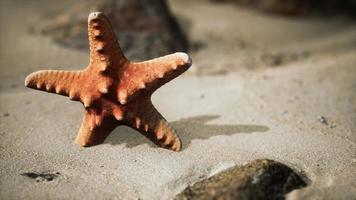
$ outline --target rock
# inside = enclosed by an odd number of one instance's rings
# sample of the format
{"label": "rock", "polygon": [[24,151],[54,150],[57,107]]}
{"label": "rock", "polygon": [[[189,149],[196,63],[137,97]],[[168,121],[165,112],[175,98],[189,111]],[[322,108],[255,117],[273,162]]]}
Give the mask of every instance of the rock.
{"label": "rock", "polygon": [[87,32],[87,18],[89,13],[93,11],[99,11],[105,13],[109,18],[123,50],[129,59],[140,60],[148,59],[179,51],[187,51],[188,47],[188,43],[183,32],[172,15],[165,0],[153,0],[149,1],[135,0],[113,0],[93,1],[78,2],[68,10],[66,10],[56,16],[49,17],[46,23],[41,24],[34,28],[35,33],[40,33],[52,37],[55,42],[64,46],[77,49],[88,49]]}
{"label": "rock", "polygon": [[188,186],[183,192],[176,196],[176,200],[193,199],[226,199],[224,200],[233,199],[284,199],[284,195],[295,189],[301,188],[307,185],[305,181],[289,167],[281,163],[265,159],[253,161],[243,166],[239,166],[217,174],[209,178],[196,183],[192,186]]}
{"label": "rock", "polygon": [[21,173],[20,175],[28,177],[32,179],[36,180],[36,182],[48,181],[52,181],[57,178],[60,174],[59,172],[53,173],[41,173],[31,172],[27,172],[25,173]]}
{"label": "rock", "polygon": [[323,116],[318,116],[317,118],[319,121],[320,122],[323,124],[328,125],[328,123],[325,117]]}

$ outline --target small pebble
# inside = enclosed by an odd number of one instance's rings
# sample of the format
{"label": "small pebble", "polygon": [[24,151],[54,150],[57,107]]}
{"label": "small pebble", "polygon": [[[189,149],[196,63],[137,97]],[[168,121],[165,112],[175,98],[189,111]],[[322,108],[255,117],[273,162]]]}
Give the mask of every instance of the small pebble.
{"label": "small pebble", "polygon": [[4,113],[3,116],[5,117],[7,117],[11,114],[7,113]]}
{"label": "small pebble", "polygon": [[328,125],[326,118],[323,116],[318,116],[317,119],[322,123],[326,125]]}

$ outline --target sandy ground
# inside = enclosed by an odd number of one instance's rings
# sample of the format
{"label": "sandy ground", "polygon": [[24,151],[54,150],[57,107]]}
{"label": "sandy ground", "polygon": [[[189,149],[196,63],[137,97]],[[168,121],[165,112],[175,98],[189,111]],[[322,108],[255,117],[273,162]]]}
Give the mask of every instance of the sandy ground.
{"label": "sandy ground", "polygon": [[[72,102],[63,97],[24,88],[23,82],[27,73],[40,69],[80,69],[86,67],[88,60],[88,52],[69,50],[55,45],[50,38],[29,34],[29,27],[42,19],[39,10],[55,10],[64,5],[48,1],[39,1],[35,4],[1,0],[0,5],[0,68],[0,138],[0,199],[171,199],[187,186],[230,167],[260,158],[268,158],[284,163],[304,175],[309,184],[306,188],[294,191],[287,196],[291,199],[352,199],[356,197],[356,132],[356,23],[343,18],[329,18],[294,19],[263,15],[253,11],[226,5],[213,5],[204,1],[172,0],[172,9],[184,25],[190,39],[202,47],[191,54],[194,64],[189,72],[159,89],[153,97],[153,102],[178,132],[184,144],[183,150],[178,153],[158,148],[138,133],[126,127],[116,128],[102,145],[84,149],[73,143],[82,119],[83,108],[81,104]],[[60,173],[55,180],[38,182],[19,174],[28,172]],[[318,116],[326,117],[327,124],[319,122]],[[278,67],[271,67],[270,60],[278,63]]]}

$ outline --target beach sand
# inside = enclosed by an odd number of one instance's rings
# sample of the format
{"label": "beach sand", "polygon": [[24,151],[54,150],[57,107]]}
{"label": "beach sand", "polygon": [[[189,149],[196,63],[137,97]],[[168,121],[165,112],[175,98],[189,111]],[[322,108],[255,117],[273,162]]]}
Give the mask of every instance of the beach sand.
{"label": "beach sand", "polygon": [[[69,2],[45,1],[27,2],[4,0],[0,2],[0,138],[0,199],[171,199],[186,187],[231,167],[238,166],[257,159],[271,159],[285,164],[300,174],[308,184],[305,188],[293,191],[287,195],[287,199],[355,199],[356,192],[356,23],[344,17],[323,18],[319,17],[299,18],[286,18],[276,15],[268,15],[227,4],[214,4],[207,1],[170,0],[171,7],[196,49],[190,53],[194,64],[188,72],[162,87],[153,96],[153,103],[168,120],[177,131],[183,142],[183,150],[178,153],[159,148],[134,130],[124,127],[116,128],[103,144],[88,148],[81,148],[74,142],[84,111],[81,104],[64,97],[24,88],[24,78],[31,72],[41,69],[59,69],[76,70],[84,68],[88,63],[88,51],[79,51],[58,46],[50,38],[30,33],[30,27],[41,21],[43,11],[48,12],[66,8]],[[46,173],[53,178],[31,179],[23,173]]]}

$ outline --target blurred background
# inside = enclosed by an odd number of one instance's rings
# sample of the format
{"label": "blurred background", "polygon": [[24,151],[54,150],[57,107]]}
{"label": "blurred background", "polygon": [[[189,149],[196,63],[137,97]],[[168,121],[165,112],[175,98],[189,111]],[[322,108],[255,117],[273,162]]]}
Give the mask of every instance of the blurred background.
{"label": "blurred background", "polygon": [[[75,56],[72,62],[50,62],[56,60],[70,60],[71,56],[58,56],[65,53],[60,48],[81,53],[88,54],[87,31],[87,15],[93,11],[100,11],[108,15],[119,39],[120,44],[127,56],[134,60],[143,60],[178,51],[190,52],[194,59],[194,67],[188,73],[199,75],[207,75],[226,74],[240,69],[249,70],[280,66],[295,62],[336,54],[355,48],[355,25],[354,21],[356,5],[355,0],[201,0],[193,1],[183,0],[179,1],[153,0],[149,1],[141,0],[108,0],[96,1],[92,0],[64,1],[13,1],[1,0],[1,28],[0,32],[1,40],[1,64],[3,68],[9,66],[18,73],[2,72],[0,78],[5,82],[0,86],[1,90],[15,86],[31,69],[38,69],[39,65],[48,66],[55,65],[80,65],[75,68],[85,65],[87,58]],[[43,51],[57,52],[55,58],[46,56],[47,59],[42,59]],[[20,54],[22,61],[29,63],[25,66],[17,59]]]}

